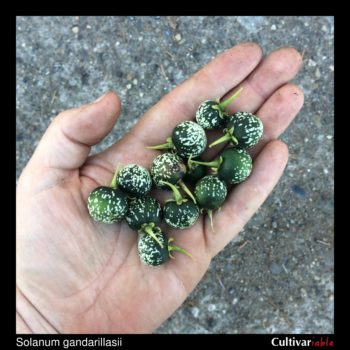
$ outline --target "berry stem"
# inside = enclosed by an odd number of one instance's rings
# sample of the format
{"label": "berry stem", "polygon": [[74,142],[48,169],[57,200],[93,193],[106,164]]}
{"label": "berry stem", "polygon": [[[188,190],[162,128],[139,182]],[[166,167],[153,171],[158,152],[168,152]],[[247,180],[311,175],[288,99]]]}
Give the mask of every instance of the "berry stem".
{"label": "berry stem", "polygon": [[143,227],[142,231],[143,231],[149,235],[159,244],[161,248],[164,248],[163,244],[161,243],[154,233],[152,227],[149,225],[145,225],[147,226]]}
{"label": "berry stem", "polygon": [[196,165],[195,161],[192,160],[192,156],[191,154],[187,161],[187,168],[188,170],[192,170],[194,167],[194,165]]}
{"label": "berry stem", "polygon": [[221,111],[225,110],[228,106],[235,98],[239,96],[243,89],[243,87],[240,88],[240,89],[236,91],[233,95],[219,104],[219,107]]}
{"label": "berry stem", "polygon": [[180,192],[176,186],[168,182],[164,181],[160,181],[160,183],[166,185],[171,188],[171,189],[173,193],[173,197],[175,200],[177,205],[178,205],[182,204],[183,200],[183,198]]}
{"label": "berry stem", "polygon": [[146,146],[146,149],[170,149],[174,148],[174,145],[171,137],[166,139],[167,142],[163,144],[152,146]]}
{"label": "berry stem", "polygon": [[234,129],[233,127],[229,129],[228,129],[224,135],[220,138],[213,142],[209,145],[209,148],[211,148],[214,146],[227,141],[232,141],[235,146],[238,144],[238,140],[236,138],[233,134]]}
{"label": "berry stem", "polygon": [[172,258],[174,258],[171,253],[171,251],[176,251],[184,254],[191,258],[191,259],[195,261],[196,260],[191,253],[190,253],[184,249],[178,246],[169,244],[175,240],[173,238],[169,238],[168,243],[168,248],[169,256]]}
{"label": "berry stem", "polygon": [[180,187],[184,190],[184,191],[192,200],[195,204],[196,202],[195,197],[193,195],[186,185],[181,179],[179,182]]}
{"label": "berry stem", "polygon": [[119,172],[121,167],[121,163],[118,163],[113,177],[110,185],[111,188],[116,189],[118,185],[118,180],[117,182],[118,174]]}
{"label": "berry stem", "polygon": [[207,212],[208,214],[209,220],[210,218],[211,228],[213,233],[215,232],[214,229],[212,214],[212,210],[208,210]]}
{"label": "berry stem", "polygon": [[231,135],[231,140],[235,147],[236,146],[237,146],[239,142],[238,142],[237,138],[233,135]]}
{"label": "berry stem", "polygon": [[220,138],[216,140],[209,145],[209,148],[212,148],[214,146],[224,142],[232,140],[231,139],[231,135],[227,133],[225,134]]}
{"label": "berry stem", "polygon": [[220,157],[216,159],[215,160],[210,162],[206,162],[190,160],[188,161],[194,164],[202,165],[214,168],[219,168],[223,160],[222,157]]}

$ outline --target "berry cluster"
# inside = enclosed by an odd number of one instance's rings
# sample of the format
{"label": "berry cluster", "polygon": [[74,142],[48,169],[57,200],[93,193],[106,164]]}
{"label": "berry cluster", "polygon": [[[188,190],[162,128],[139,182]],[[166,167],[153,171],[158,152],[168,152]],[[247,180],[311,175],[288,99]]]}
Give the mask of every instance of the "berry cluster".
{"label": "berry cluster", "polygon": [[[132,230],[139,231],[138,250],[141,261],[148,265],[157,266],[166,262],[169,258],[173,258],[171,251],[177,251],[183,253],[193,258],[186,250],[173,244],[173,238],[168,238],[159,226],[163,220],[172,229],[186,229],[195,224],[201,213],[206,212],[210,219],[213,230],[212,212],[221,207],[227,196],[228,190],[227,186],[240,183],[250,175],[253,166],[251,157],[246,150],[257,144],[263,133],[263,124],[259,118],[249,112],[240,112],[230,115],[225,110],[230,103],[240,94],[242,88],[225,101],[213,100],[204,101],[198,108],[195,115],[196,121],[185,121],[178,124],[164,144],[146,147],[152,149],[166,150],[153,160],[150,171],[137,164],[130,164],[115,172],[110,186],[101,186],[92,191],[88,198],[87,205],[90,215],[94,220],[108,224],[116,223],[124,219]],[[209,145],[209,148],[226,141],[232,144],[223,150],[217,158],[209,162],[204,162],[199,158],[207,147],[207,138],[205,130],[223,129],[223,136]],[[149,194],[153,184],[157,189],[171,189],[172,197],[163,206]],[[193,187],[193,194],[186,183]],[[206,174],[209,166],[210,174]]]}

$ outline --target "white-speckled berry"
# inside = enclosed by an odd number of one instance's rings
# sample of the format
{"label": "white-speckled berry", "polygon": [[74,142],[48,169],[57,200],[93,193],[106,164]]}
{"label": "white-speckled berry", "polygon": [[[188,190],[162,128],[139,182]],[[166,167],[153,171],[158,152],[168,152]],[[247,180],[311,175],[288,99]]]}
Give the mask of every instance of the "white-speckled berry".
{"label": "white-speckled berry", "polygon": [[133,196],[143,196],[147,194],[150,190],[152,185],[152,180],[148,170],[141,166],[136,164],[129,164],[119,171],[118,176],[118,180],[117,180],[119,188],[125,192]]}
{"label": "white-speckled berry", "polygon": [[197,123],[205,129],[209,130],[222,128],[225,123],[225,118],[224,113],[219,107],[218,101],[208,100],[201,103],[196,112],[196,119]]}
{"label": "white-speckled berry", "polygon": [[261,138],[263,133],[263,124],[261,120],[256,116],[251,113],[245,112],[238,112],[231,116],[227,124],[226,129],[230,130],[233,126],[233,135],[238,141],[237,147],[242,148],[250,148],[257,144]]}
{"label": "white-speckled berry", "polygon": [[184,229],[190,227],[195,224],[199,216],[199,209],[197,205],[191,200],[181,202],[183,203],[177,205],[176,201],[168,201],[164,206],[164,220],[170,227],[178,229]]}
{"label": "white-speckled berry", "polygon": [[149,224],[152,223],[156,225],[160,224],[161,220],[161,206],[159,202],[154,198],[148,195],[143,197],[137,197],[130,200],[129,203],[128,209],[125,215],[125,219],[131,229],[138,230],[145,224]]}
{"label": "white-speckled berry", "polygon": [[176,149],[177,154],[181,157],[185,158],[189,158],[191,155],[193,159],[194,158],[202,154],[205,149],[207,144],[207,140],[205,132],[203,128],[198,124],[192,121],[186,121],[177,125],[174,129],[172,135],[172,141]]}
{"label": "white-speckled berry", "polygon": [[128,206],[128,202],[127,195],[118,189],[114,189],[110,187],[102,186],[92,191],[89,195],[87,202],[87,207],[89,211],[90,216],[96,221],[105,223],[110,224],[120,221],[124,216],[127,210]]}
{"label": "white-speckled berry", "polygon": [[212,175],[209,175],[204,177],[198,181],[195,187],[195,196],[197,203],[201,209],[211,210],[216,209],[220,207],[224,201],[227,195],[227,188],[225,182],[221,180],[216,176]]}
{"label": "white-speckled berry", "polygon": [[181,158],[177,155],[169,152],[170,153],[164,153],[158,156],[153,160],[151,170],[151,176],[155,185],[159,188],[166,188],[166,186],[162,185],[161,182],[164,181],[174,184],[176,184],[185,176],[186,172],[186,167],[184,163]]}
{"label": "white-speckled berry", "polygon": [[157,266],[162,264],[169,260],[168,239],[164,233],[160,231],[154,231],[155,235],[159,241],[163,246],[163,248],[149,235],[145,233],[140,233],[138,241],[138,253],[141,260],[144,263],[151,266]]}
{"label": "white-speckled berry", "polygon": [[251,172],[253,167],[252,158],[246,150],[232,147],[226,149],[221,153],[222,161],[220,165],[218,170],[218,174],[219,178],[231,184],[236,184],[241,182],[245,180],[249,176]]}

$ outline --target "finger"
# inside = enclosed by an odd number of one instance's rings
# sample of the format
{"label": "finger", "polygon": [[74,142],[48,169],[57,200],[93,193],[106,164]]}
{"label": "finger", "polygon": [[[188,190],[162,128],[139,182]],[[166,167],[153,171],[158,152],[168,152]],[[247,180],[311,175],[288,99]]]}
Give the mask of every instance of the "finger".
{"label": "finger", "polygon": [[[240,111],[255,113],[268,98],[280,87],[295,77],[301,67],[302,59],[301,55],[293,48],[283,48],[275,51],[268,55],[253,72],[240,86],[243,86],[243,90],[239,96],[227,107],[227,111],[231,114]],[[264,128],[272,131],[274,128],[279,136],[278,130],[281,129],[279,124],[280,122],[283,130],[290,123],[282,117],[269,118],[265,115],[266,107],[264,113],[259,115],[264,115]],[[222,143],[210,149],[206,155],[210,159],[222,150],[228,143]],[[224,100],[233,94],[232,90],[222,98]],[[273,139],[265,132],[266,140]],[[289,92],[282,90],[283,95]],[[274,97],[273,101],[277,102],[277,97]],[[294,103],[299,103],[302,98],[299,98],[299,102],[293,101]],[[278,122],[273,125],[273,121]],[[287,96],[282,97],[287,99]],[[293,98],[289,97],[290,101]],[[272,107],[270,102],[269,107]],[[221,133],[218,137],[222,135]]]}
{"label": "finger", "polygon": [[[173,129],[179,122],[186,120],[193,119],[196,109],[201,102],[207,99],[217,98],[221,96],[238,84],[250,74],[260,61],[262,56],[262,52],[259,46],[253,43],[245,43],[236,46],[226,51],[219,55],[207,65],[182,84],[177,87],[165,96],[141,118],[138,122],[125,137],[122,141],[118,142],[102,153],[101,157],[113,164],[126,154],[130,154],[130,152],[121,152],[121,146],[125,144],[127,149],[131,144],[139,147],[164,143],[166,138],[170,136]],[[150,159],[153,159],[158,152],[149,150],[147,159],[144,159],[144,163],[148,163]],[[146,154],[140,152],[139,155]]]}
{"label": "finger", "polygon": [[205,228],[205,232],[208,252],[212,258],[229,243],[242,229],[252,216],[262,204],[276,185],[283,172],[288,160],[288,150],[286,145],[279,140],[275,140],[268,143],[263,149],[254,162],[253,171],[248,179],[231,190],[221,210],[214,213],[213,217],[215,229],[215,234],[211,231],[209,219],[206,217]]}
{"label": "finger", "polygon": [[[239,111],[244,111],[254,113],[274,92],[277,89],[295,77],[301,66],[302,58],[299,52],[293,48],[281,48],[270,53],[260,64],[254,71],[240,86],[243,86],[243,90],[239,96],[228,106],[227,110],[230,114]],[[229,92],[224,99],[233,93]]]}
{"label": "finger", "polygon": [[32,158],[31,162],[41,169],[54,169],[66,171],[78,169],[84,163],[90,151],[91,146],[96,144],[102,140],[112,129],[120,112],[120,101],[117,95],[113,92],[109,92],[100,99],[80,108],[66,111],[57,116],[46,131],[37,148]]}
{"label": "finger", "polygon": [[302,108],[304,101],[304,95],[301,89],[297,86],[293,84],[286,84],[277,90],[263,105],[256,114],[262,121],[264,126],[264,132],[262,138],[257,145],[248,152],[252,155],[253,159],[268,142],[279,137],[293,120]]}

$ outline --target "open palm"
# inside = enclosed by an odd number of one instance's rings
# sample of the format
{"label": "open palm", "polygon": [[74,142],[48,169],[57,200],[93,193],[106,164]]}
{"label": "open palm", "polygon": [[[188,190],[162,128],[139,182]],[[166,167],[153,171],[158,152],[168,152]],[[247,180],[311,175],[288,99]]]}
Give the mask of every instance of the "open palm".
{"label": "open palm", "polygon": [[[98,101],[80,108],[66,111],[59,115],[49,127],[20,178],[17,189],[17,331],[41,333],[52,332],[77,333],[131,333],[152,332],[179,307],[204,274],[211,260],[242,228],[267,197],[279,179],[287,162],[288,152],[284,143],[276,140],[303,106],[303,95],[299,88],[287,82],[294,77],[301,65],[301,56],[292,48],[278,49],[262,60],[261,49],[254,43],[244,43],[224,52],[192,77],[167,95],[141,118],[137,125],[119,141],[103,152],[89,157],[90,147],[99,142],[112,130],[120,111],[120,100],[112,91]],[[108,225],[94,222],[89,216],[86,206],[87,196],[95,187],[109,183],[118,162],[123,164],[136,163],[149,168],[153,159],[159,152],[145,149],[146,145],[162,143],[180,121],[192,119],[197,106],[204,100],[225,96],[240,85],[245,89],[228,109],[231,113],[240,110],[256,113],[264,123],[264,137],[251,153],[254,158],[253,172],[245,182],[232,189],[222,209],[214,214],[215,234],[211,230],[207,217],[202,218],[190,229],[174,231],[165,228],[167,235],[175,238],[175,243],[195,255],[196,261],[192,261],[184,255],[175,253],[176,259],[156,268],[142,264],[137,253],[137,234],[124,223]],[[222,149],[218,146],[207,151],[204,158],[211,159]],[[211,132],[209,139],[216,137],[219,133]]]}

